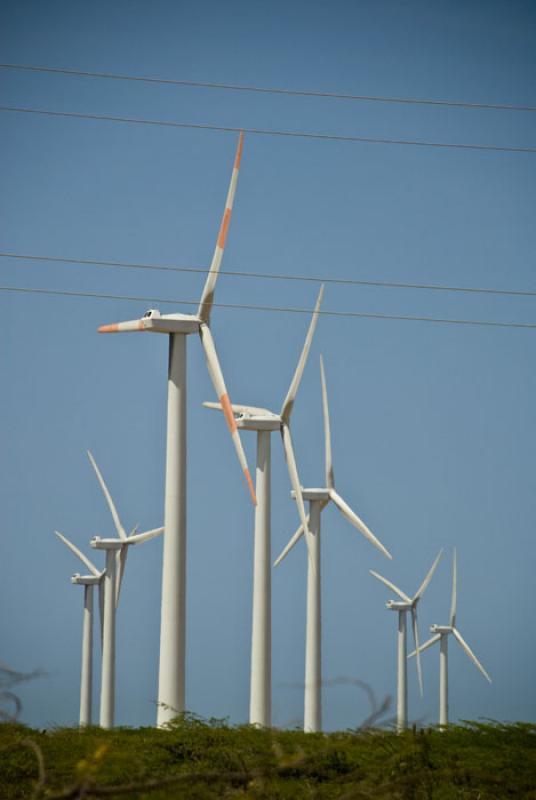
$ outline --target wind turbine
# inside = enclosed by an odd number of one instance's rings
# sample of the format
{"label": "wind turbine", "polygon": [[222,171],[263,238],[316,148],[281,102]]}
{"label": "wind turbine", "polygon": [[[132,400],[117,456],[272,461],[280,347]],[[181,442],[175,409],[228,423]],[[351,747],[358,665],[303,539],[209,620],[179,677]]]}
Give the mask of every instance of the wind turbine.
{"label": "wind turbine", "polygon": [[105,571],[99,571],[95,565],[71,542],[61,532],[55,531],[55,535],[75,554],[90,571],[91,575],[81,575],[77,572],[70,578],[73,584],[84,586],[84,600],[83,623],[81,669],[80,702],[79,722],[80,726],[87,726],[92,724],[92,696],[93,674],[93,626],[94,590],[96,584],[99,588],[99,598],[101,633],[102,639],[103,611],[104,596],[103,591],[103,579]]}
{"label": "wind turbine", "polygon": [[302,523],[274,563],[276,567],[286,556],[305,532],[308,551],[306,638],[305,678],[304,727],[305,732],[315,732],[321,730],[321,595],[320,550],[321,513],[331,500],[345,518],[378,549],[391,560],[391,555],[365,524],[336,491],[333,471],[329,413],[323,358],[320,356],[320,364],[325,440],[325,467],[326,487],[302,489],[301,493],[304,499],[309,501],[309,513],[306,526]]}
{"label": "wind turbine", "polygon": [[449,624],[445,626],[437,625],[432,625],[430,629],[434,635],[421,646],[410,654],[410,658],[432,646],[439,641],[440,645],[440,681],[439,692],[440,696],[439,711],[439,724],[445,727],[448,723],[448,637],[451,633],[462,649],[491,685],[491,678],[463,638],[456,626],[457,588],[457,560],[456,549],[454,549],[453,560],[453,573],[451,606]]}
{"label": "wind turbine", "polygon": [[165,528],[163,559],[159,679],[157,714],[157,724],[161,726],[185,709],[185,635],[186,613],[186,347],[186,337],[193,333],[199,333],[205,354],[209,374],[222,407],[254,505],[256,501],[253,485],[240,439],[209,324],[216,282],[226,242],[238,177],[244,136],[241,131],[223,216],[212,261],[196,316],[177,313],[163,315],[157,310],[149,309],[141,319],[101,326],[98,332],[146,331],[167,334],[169,338],[165,502],[164,524]]}
{"label": "wind turbine", "polygon": [[[250,698],[249,722],[264,727],[271,727],[271,432],[278,430],[281,434],[290,480],[296,494],[299,512],[303,525],[307,523],[290,430],[290,418],[315,331],[324,288],[321,286],[315,307],[298,363],[280,412],[276,413],[264,408],[235,404],[231,406],[238,429],[251,430],[257,432],[256,487],[257,505],[255,511],[253,591]],[[213,409],[223,410],[221,403],[205,402],[204,406]]]}
{"label": "wind turbine", "polygon": [[422,673],[419,648],[419,640],[417,620],[417,606],[435,571],[442,555],[441,549],[429,571],[415,595],[411,598],[394,584],[373,570],[369,570],[372,575],[398,595],[402,601],[394,601],[390,600],[385,604],[389,610],[398,611],[398,664],[397,687],[397,730],[402,731],[406,729],[407,723],[407,634],[406,620],[407,612],[411,611],[413,633],[417,656],[416,661],[419,686],[421,697],[423,696],[423,690]]}
{"label": "wind turbine", "polygon": [[137,525],[128,537],[122,525],[116,508],[106,484],[92,454],[88,450],[88,456],[95,471],[113,519],[114,524],[119,538],[102,538],[98,536],[92,537],[91,548],[106,550],[106,568],[104,578],[104,602],[100,712],[100,725],[104,728],[110,728],[114,726],[115,704],[115,646],[116,610],[129,547],[152,539],[164,531],[163,527],[136,534]]}

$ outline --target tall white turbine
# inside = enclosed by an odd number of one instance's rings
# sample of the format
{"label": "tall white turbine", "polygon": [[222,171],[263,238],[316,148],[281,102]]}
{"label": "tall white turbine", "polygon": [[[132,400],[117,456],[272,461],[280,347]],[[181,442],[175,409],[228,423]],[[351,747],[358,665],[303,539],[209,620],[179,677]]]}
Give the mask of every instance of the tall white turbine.
{"label": "tall white turbine", "polygon": [[115,713],[115,645],[116,611],[129,547],[152,539],[164,531],[163,527],[150,530],[139,534],[135,532],[138,526],[127,536],[107,486],[91,453],[87,452],[103,492],[119,538],[102,538],[96,535],[91,541],[91,546],[96,549],[103,549],[106,553],[106,569],[104,579],[104,611],[102,657],[100,712],[100,725],[104,728],[113,728]]}
{"label": "tall white turbine", "polygon": [[320,363],[325,439],[325,467],[326,487],[320,488],[302,489],[303,498],[309,502],[308,528],[302,524],[291,538],[275,562],[274,566],[278,565],[292,549],[305,531],[308,554],[306,639],[304,719],[304,731],[309,732],[321,731],[321,591],[320,552],[321,513],[331,500],[345,518],[381,552],[391,560],[392,556],[358,516],[335,490],[327,393],[323,360],[320,356]]}
{"label": "tall white turbine", "polygon": [[177,313],[163,315],[157,310],[149,309],[141,319],[101,326],[98,332],[146,331],[167,334],[169,339],[165,504],[164,523],[166,533],[164,539],[157,723],[163,725],[185,709],[186,582],[186,337],[193,333],[199,333],[204,350],[209,374],[223,408],[237,454],[254,504],[256,500],[253,485],[240,439],[209,324],[216,282],[226,242],[238,177],[243,143],[243,133],[239,140],[224,212],[212,261],[200,301],[197,316]]}
{"label": "tall white turbine", "polygon": [[[291,484],[298,498],[298,507],[301,519],[306,523],[305,510],[301,496],[301,489],[290,431],[290,417],[314,335],[323,294],[323,285],[320,290],[301,354],[286,396],[279,414],[263,408],[234,404],[232,408],[238,429],[251,430],[257,432],[256,486],[257,505],[255,511],[252,626],[249,723],[265,727],[271,726],[271,432],[280,430]],[[221,403],[204,402],[205,407],[222,410]]]}
{"label": "tall white turbine", "polygon": [[456,626],[457,588],[457,559],[456,550],[454,550],[453,559],[453,575],[451,605],[449,624],[444,626],[438,625],[432,625],[430,630],[434,635],[421,646],[410,654],[409,658],[414,657],[418,652],[422,652],[438,642],[440,643],[440,674],[439,697],[439,724],[445,727],[448,723],[448,636],[452,634],[463,650],[485,678],[491,683],[491,678],[461,635]]}
{"label": "tall white turbine", "polygon": [[80,698],[79,725],[83,726],[92,725],[93,656],[94,600],[94,588],[96,584],[99,588],[99,596],[101,637],[102,641],[103,609],[104,598],[103,589],[103,582],[105,571],[99,571],[92,561],[60,532],[55,531],[56,536],[75,554],[90,571],[91,575],[82,575],[75,573],[70,580],[74,584],[84,586],[84,600],[81,669]]}
{"label": "tall white turbine", "polygon": [[398,656],[397,661],[398,665],[397,678],[397,731],[404,731],[407,726],[407,706],[408,702],[407,685],[407,628],[406,624],[407,612],[411,612],[413,634],[417,656],[416,661],[419,686],[421,698],[423,694],[422,672],[419,649],[419,639],[417,617],[417,606],[435,571],[442,555],[441,549],[429,571],[415,595],[411,598],[393,583],[373,570],[369,570],[372,575],[398,595],[402,601],[394,601],[390,600],[385,604],[388,609],[398,612]]}

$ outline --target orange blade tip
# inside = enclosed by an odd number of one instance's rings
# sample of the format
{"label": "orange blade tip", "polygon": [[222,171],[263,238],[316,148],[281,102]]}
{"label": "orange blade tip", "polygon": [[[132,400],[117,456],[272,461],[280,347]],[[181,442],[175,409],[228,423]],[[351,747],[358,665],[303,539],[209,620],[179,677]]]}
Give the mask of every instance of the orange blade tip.
{"label": "orange blade tip", "polygon": [[118,331],[118,324],[110,324],[106,325],[103,325],[99,326],[98,331],[100,333],[113,333]]}

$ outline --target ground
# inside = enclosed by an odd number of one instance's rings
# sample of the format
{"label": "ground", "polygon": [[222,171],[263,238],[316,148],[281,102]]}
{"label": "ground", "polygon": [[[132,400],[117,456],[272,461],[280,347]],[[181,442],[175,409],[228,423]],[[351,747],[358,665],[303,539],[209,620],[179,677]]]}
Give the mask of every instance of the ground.
{"label": "ground", "polygon": [[412,729],[401,735],[385,730],[349,731],[326,734],[304,734],[300,731],[258,730],[249,726],[231,727],[221,720],[203,720],[187,715],[160,731],[154,728],[102,730],[98,728],[37,731],[18,724],[0,724],[0,796],[6,800],[25,798],[129,797],[136,798],[291,798],[386,798],[446,800],[452,798],[483,800],[490,798],[536,798],[536,726],[530,724],[468,723],[441,731],[434,729]]}

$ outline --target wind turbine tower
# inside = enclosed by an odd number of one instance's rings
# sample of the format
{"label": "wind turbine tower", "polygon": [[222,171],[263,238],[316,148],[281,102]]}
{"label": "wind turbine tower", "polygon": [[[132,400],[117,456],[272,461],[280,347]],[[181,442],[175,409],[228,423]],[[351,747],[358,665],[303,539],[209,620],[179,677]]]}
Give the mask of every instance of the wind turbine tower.
{"label": "wind turbine tower", "polygon": [[98,549],[104,549],[106,554],[106,566],[104,580],[104,607],[102,639],[101,687],[99,720],[101,727],[107,729],[113,727],[115,714],[115,648],[116,608],[115,602],[117,578],[116,567],[116,559],[121,545],[115,540],[99,540],[98,544],[92,539],[91,546]]}
{"label": "wind turbine tower", "polygon": [[169,338],[167,421],[165,484],[164,536],[157,725],[163,725],[185,709],[186,589],[186,417],[187,407],[186,336],[198,332],[204,350],[209,374],[224,412],[242,470],[246,479],[253,503],[256,504],[255,492],[237,428],[209,324],[216,282],[225,246],[237,184],[244,135],[240,133],[225,209],[212,261],[200,301],[197,316],[177,313],[164,315],[155,309],[149,309],[141,319],[100,326],[99,333],[146,331],[166,334]]}
{"label": "wind turbine tower", "polygon": [[129,547],[152,539],[164,531],[163,527],[136,534],[137,527],[127,536],[110,493],[92,454],[88,450],[88,456],[93,467],[111,513],[119,537],[103,539],[96,535],[91,541],[91,546],[95,549],[103,549],[106,554],[106,568],[104,578],[104,613],[102,644],[101,694],[100,703],[100,725],[104,728],[113,728],[115,715],[115,651],[116,611]]}
{"label": "wind turbine tower", "polygon": [[105,572],[100,570],[71,542],[61,532],[55,531],[56,536],[76,555],[89,570],[91,574],[87,575],[74,574],[71,578],[71,582],[76,585],[82,585],[84,589],[84,599],[82,645],[80,695],[80,701],[79,722],[80,726],[92,725],[93,668],[93,639],[94,617],[94,587],[99,586],[99,595],[101,634],[102,640],[103,608],[103,581]]}
{"label": "wind turbine tower", "polygon": [[[307,522],[290,430],[290,418],[314,335],[323,294],[323,286],[321,286],[315,307],[298,363],[280,412],[276,413],[263,408],[234,404],[232,408],[238,429],[251,430],[257,433],[256,491],[257,505],[255,512],[252,627],[250,694],[250,706],[249,723],[267,728],[271,726],[271,432],[280,431],[291,484],[298,496],[298,508],[302,522]],[[222,410],[221,403],[205,402],[205,407]]]}
{"label": "wind turbine tower", "polygon": [[[321,553],[320,544],[321,522],[321,513],[331,500],[345,518],[367,539],[388,558],[393,558],[389,552],[339,494],[335,489],[331,443],[329,412],[324,367],[321,356],[320,363],[325,439],[325,466],[326,486],[322,488],[314,488],[302,489],[302,497],[309,502],[309,513],[306,525],[301,524],[273,565],[278,565],[286,556],[305,532],[308,555],[307,590],[306,635],[304,718],[304,731],[309,732],[316,732],[321,730],[321,578]],[[293,491],[293,497],[299,496]]]}

